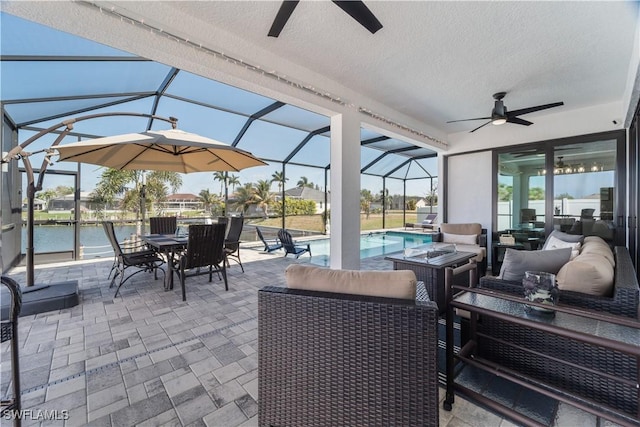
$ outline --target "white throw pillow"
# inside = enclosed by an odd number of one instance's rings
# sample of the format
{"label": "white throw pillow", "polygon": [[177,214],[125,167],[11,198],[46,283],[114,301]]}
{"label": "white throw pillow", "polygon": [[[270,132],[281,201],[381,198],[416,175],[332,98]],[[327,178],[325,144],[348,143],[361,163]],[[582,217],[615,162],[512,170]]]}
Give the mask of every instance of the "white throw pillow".
{"label": "white throw pillow", "polygon": [[466,235],[456,234],[444,233],[443,231],[442,236],[442,242],[446,243],[459,244],[465,244],[472,245],[477,244],[477,235],[473,234]]}
{"label": "white throw pillow", "polygon": [[581,244],[580,242],[567,242],[559,239],[554,236],[550,236],[547,241],[545,245],[544,250],[549,250],[565,248],[571,248],[571,255],[570,260],[572,260],[579,255]]}

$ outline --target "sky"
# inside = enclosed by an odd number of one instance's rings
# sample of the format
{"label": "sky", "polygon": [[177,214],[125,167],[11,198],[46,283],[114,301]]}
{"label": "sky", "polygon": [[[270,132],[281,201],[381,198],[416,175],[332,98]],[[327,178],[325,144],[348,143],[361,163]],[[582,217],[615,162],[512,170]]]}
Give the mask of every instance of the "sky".
{"label": "sky", "polygon": [[[47,98],[75,95],[146,91],[155,91],[166,77],[171,68],[167,65],[150,62],[100,62],[100,67],[82,62],[50,62],[2,61],[0,100]],[[178,117],[178,128],[229,144],[233,142],[247,120],[247,116],[272,104],[275,100],[181,71],[171,84],[169,94],[220,107],[218,111],[165,96],[158,103],[156,115]],[[131,56],[125,52],[8,15],[1,12],[0,41],[3,55]],[[287,105],[268,114],[265,119],[254,121],[237,146],[263,159],[284,159],[311,131],[327,126],[330,122],[328,117],[292,106]],[[74,124],[74,132],[102,136],[146,131],[148,118],[121,117],[88,120]],[[291,161],[322,166],[329,164],[329,136],[315,135]],[[45,117],[60,109],[53,102],[7,104],[6,108],[16,123],[28,122],[32,116]],[[177,192],[198,194],[203,188],[219,194],[221,185],[213,180],[213,173],[183,174],[183,186]],[[286,188],[294,187],[301,177],[307,177],[309,181],[325,189],[324,168],[302,167],[288,164]],[[271,178],[274,172],[283,170],[280,163],[272,163],[268,166],[247,169],[236,173],[242,184]],[[68,117],[100,112],[129,111],[151,112],[154,98],[149,97]],[[104,169],[96,165],[81,164],[81,191],[89,192],[94,189]],[[429,193],[429,179],[407,180],[407,195],[423,197]],[[73,185],[73,177],[47,174],[42,189]],[[361,187],[378,194],[382,188],[382,177],[361,175]],[[34,152],[50,147],[56,138],[49,133],[28,146],[27,151]],[[362,151],[361,167],[380,155],[381,151],[365,147]],[[386,183],[390,194],[403,194],[402,180],[387,179]],[[61,162],[50,166],[51,170],[77,170],[77,163]],[[67,109],[84,108],[88,102],[106,102],[106,99],[92,101],[80,100],[68,101]],[[31,163],[35,169],[40,167],[45,154],[31,155]],[[62,118],[32,124],[35,128],[45,128],[58,123]],[[36,133],[28,130],[20,130],[18,142],[23,142]],[[169,129],[169,123],[155,120],[151,130]],[[361,137],[365,139],[379,135],[363,129]],[[429,170],[437,176],[437,162],[434,158]],[[62,143],[76,142],[77,138],[67,137]],[[278,191],[278,184],[272,184],[272,191]],[[278,125],[274,123],[290,123],[290,127]]]}

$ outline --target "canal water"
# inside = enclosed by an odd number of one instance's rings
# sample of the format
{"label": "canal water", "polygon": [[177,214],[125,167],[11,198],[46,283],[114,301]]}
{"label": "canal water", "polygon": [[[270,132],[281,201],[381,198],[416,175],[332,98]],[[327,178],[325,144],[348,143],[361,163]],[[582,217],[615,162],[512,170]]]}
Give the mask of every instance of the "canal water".
{"label": "canal water", "polygon": [[[69,225],[40,225],[34,227],[34,248],[36,253],[64,251],[72,251],[74,248],[73,233],[73,227]],[[113,257],[113,252],[111,246],[106,236],[102,225],[84,225],[80,227],[80,244],[83,246],[84,258],[107,257]],[[115,225],[114,227],[119,242],[122,242],[136,232],[136,225]],[[22,253],[26,253],[26,242],[27,238],[26,227],[22,227]]]}

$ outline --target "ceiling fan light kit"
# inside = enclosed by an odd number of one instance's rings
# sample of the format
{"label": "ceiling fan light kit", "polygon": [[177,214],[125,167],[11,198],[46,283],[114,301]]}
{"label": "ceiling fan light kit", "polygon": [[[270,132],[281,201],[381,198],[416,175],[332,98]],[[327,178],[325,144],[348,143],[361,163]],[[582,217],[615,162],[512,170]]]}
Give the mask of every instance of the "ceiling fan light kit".
{"label": "ceiling fan light kit", "polygon": [[465,121],[482,120],[489,120],[469,132],[472,133],[490,123],[497,126],[507,123],[517,124],[527,126],[534,124],[517,116],[556,107],[564,105],[564,102],[559,102],[520,109],[512,111],[508,111],[502,100],[507,93],[505,92],[498,92],[493,95],[494,100],[494,106],[490,117],[482,117],[449,121],[445,123],[452,123]]}

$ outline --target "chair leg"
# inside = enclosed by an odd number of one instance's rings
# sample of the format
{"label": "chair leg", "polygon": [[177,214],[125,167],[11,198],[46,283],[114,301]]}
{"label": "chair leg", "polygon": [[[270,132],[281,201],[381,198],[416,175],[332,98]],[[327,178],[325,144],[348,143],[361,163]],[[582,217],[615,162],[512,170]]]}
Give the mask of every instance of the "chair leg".
{"label": "chair leg", "polygon": [[184,267],[185,266],[181,265],[180,272],[180,281],[182,292],[182,300],[185,301],[186,301],[186,296],[185,277]]}
{"label": "chair leg", "polygon": [[244,274],[244,270],[240,257],[240,253],[238,249],[237,261],[238,259],[238,264],[240,265],[241,269],[241,270]]}
{"label": "chair leg", "polygon": [[222,269],[222,275],[224,280],[225,286],[225,291],[228,291],[228,283],[226,269],[223,262]]}

